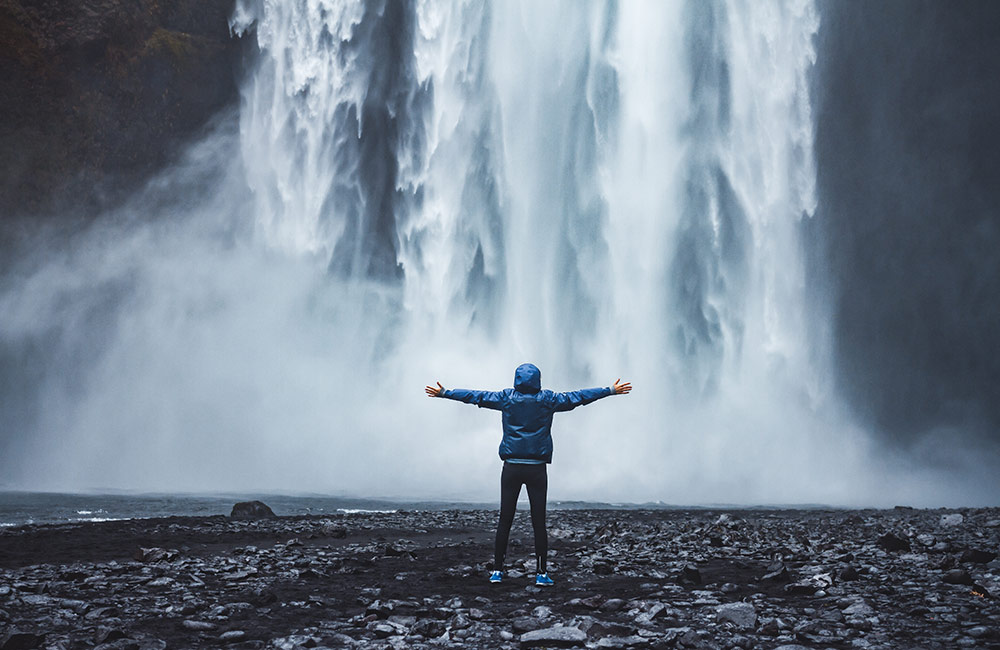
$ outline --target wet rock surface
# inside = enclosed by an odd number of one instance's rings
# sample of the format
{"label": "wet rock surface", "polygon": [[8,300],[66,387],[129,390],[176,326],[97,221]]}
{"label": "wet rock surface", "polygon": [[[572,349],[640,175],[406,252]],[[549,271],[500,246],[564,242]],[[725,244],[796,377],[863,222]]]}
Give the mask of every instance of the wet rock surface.
{"label": "wet rock surface", "polygon": [[236,82],[243,44],[230,36],[228,22],[233,0],[75,0],[0,0],[0,167],[0,217],[93,210],[115,202],[175,157],[183,143],[197,136],[217,113],[239,101]]}
{"label": "wet rock surface", "polygon": [[374,513],[236,520],[226,517],[176,518],[19,527],[0,530],[0,648],[353,648],[804,648],[1000,648],[1000,564],[994,555],[1000,546],[1000,510],[931,511],[900,509],[883,511],[558,510],[550,513],[552,589],[533,587],[531,531],[525,513],[517,514],[507,576],[499,586],[487,583],[495,511],[465,511]]}
{"label": "wet rock surface", "polygon": [[231,512],[230,517],[234,519],[258,519],[273,518],[276,516],[272,509],[264,503],[258,500],[253,501],[239,502],[234,505]]}

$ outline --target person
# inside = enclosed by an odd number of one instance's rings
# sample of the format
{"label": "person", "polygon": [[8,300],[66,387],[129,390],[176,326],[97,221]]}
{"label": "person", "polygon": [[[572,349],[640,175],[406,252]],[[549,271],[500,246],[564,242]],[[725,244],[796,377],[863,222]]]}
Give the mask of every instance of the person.
{"label": "person", "polygon": [[612,386],[559,393],[541,389],[541,372],[534,364],[524,363],[515,370],[514,387],[495,392],[463,389],[445,389],[439,381],[436,386],[425,386],[428,397],[446,398],[502,412],[503,435],[499,448],[499,456],[504,461],[501,477],[501,497],[499,519],[494,548],[494,563],[490,583],[501,583],[509,535],[522,485],[526,487],[529,500],[536,559],[536,586],[550,586],[554,584],[547,572],[547,533],[545,527],[547,484],[546,464],[551,462],[553,446],[551,428],[553,413],[568,411],[608,396],[628,394],[632,385],[619,379]]}

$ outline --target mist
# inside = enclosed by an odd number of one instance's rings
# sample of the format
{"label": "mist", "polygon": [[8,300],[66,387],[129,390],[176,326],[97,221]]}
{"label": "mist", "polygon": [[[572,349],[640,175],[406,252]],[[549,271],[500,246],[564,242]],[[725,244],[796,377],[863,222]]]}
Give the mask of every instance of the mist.
{"label": "mist", "polygon": [[[549,494],[553,500],[693,504],[992,505],[998,492],[989,442],[971,435],[963,445],[892,446],[878,420],[861,416],[845,389],[839,272],[823,271],[823,187],[817,189],[815,85],[822,14],[814,3],[388,3],[363,6],[307,0],[296,2],[237,2],[232,30],[256,41],[237,110],[223,112],[186,154],[119,207],[68,225],[32,224],[11,241],[0,284],[0,334],[3,488],[38,490],[237,491],[309,492],[406,499],[493,500],[498,476],[499,414],[423,396],[424,384],[490,389],[509,387],[515,366],[528,360],[541,367],[543,387],[561,391],[632,380],[634,393],[556,416]],[[961,423],[943,422],[939,439],[963,439]]]}

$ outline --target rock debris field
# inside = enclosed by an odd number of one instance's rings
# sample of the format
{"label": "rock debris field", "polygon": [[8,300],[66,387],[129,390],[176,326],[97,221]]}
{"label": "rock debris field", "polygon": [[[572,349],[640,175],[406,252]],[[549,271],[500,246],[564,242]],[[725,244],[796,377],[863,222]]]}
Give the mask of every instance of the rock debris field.
{"label": "rock debris field", "polygon": [[525,512],[517,513],[506,578],[500,586],[487,583],[496,513],[491,511],[396,512],[244,519],[228,517],[187,517],[19,527],[0,530],[0,648],[84,648],[149,650],[167,648],[701,648],[1000,648],[1000,509],[921,510],[898,508],[889,510],[556,510],[549,515],[551,589],[533,586],[531,530]]}

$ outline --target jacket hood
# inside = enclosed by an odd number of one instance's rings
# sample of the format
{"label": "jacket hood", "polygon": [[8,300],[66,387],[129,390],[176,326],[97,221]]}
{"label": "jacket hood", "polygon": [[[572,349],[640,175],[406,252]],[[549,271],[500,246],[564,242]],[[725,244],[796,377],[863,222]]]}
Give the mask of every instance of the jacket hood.
{"label": "jacket hood", "polygon": [[519,366],[515,372],[514,387],[518,392],[528,394],[533,394],[537,393],[541,390],[540,371],[534,364],[526,363]]}

